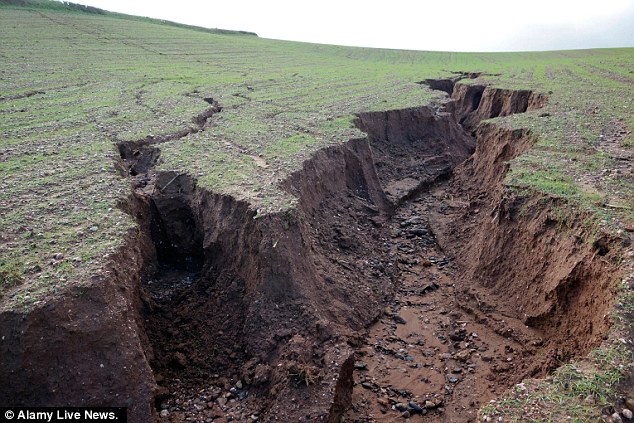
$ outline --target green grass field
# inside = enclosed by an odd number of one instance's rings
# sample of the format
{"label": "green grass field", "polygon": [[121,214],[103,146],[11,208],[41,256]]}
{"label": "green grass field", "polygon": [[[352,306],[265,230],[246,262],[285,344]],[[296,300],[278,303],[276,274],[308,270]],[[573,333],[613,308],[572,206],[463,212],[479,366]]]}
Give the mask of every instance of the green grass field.
{"label": "green grass field", "polygon": [[39,7],[19,7],[0,3],[0,294],[2,310],[33,307],[68,286],[82,284],[101,270],[108,256],[120,246],[135,222],[116,205],[130,194],[129,180],[116,173],[115,164],[118,154],[114,143],[165,134],[193,126],[192,118],[209,107],[202,98],[214,97],[224,109],[212,118],[212,128],[162,145],[160,168],[194,175],[201,186],[247,200],[263,214],[291,207],[296,200],[280,190],[278,184],[319,149],[363,136],[351,123],[355,113],[422,106],[445,94],[430,90],[417,82],[462,71],[487,73],[483,80],[502,88],[526,88],[550,95],[545,109],[498,119],[501,125],[530,128],[540,139],[534,147],[514,161],[506,183],[520,190],[535,190],[566,198],[577,206],[593,210],[599,224],[617,229],[634,226],[634,190],[631,166],[620,166],[634,151],[634,48],[520,53],[456,53],[366,49],[269,40],[245,34],[198,30],[149,20],[78,12],[39,2]]}

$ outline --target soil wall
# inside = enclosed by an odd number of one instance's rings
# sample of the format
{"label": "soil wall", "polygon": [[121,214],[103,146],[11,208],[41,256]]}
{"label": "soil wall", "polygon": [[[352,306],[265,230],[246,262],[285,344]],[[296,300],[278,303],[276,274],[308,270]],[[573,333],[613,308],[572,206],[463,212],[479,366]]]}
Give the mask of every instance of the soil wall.
{"label": "soil wall", "polygon": [[562,200],[538,193],[519,192],[501,184],[508,170],[508,161],[520,155],[536,140],[528,130],[509,130],[490,124],[480,124],[476,132],[477,146],[475,154],[458,167],[447,191],[449,195],[469,200],[451,208],[447,216],[436,216],[437,232],[441,246],[460,260],[463,271],[460,283],[465,292],[473,291],[473,287],[483,287],[487,293],[479,293],[478,306],[504,308],[508,313],[541,332],[543,341],[535,350],[536,359],[530,375],[542,374],[575,357],[585,354],[600,344],[610,325],[608,314],[613,302],[611,289],[619,278],[618,257],[618,241],[600,233],[588,223],[590,216]]}
{"label": "soil wall", "polygon": [[367,133],[371,145],[377,171],[384,191],[393,204],[397,205],[415,195],[438,179],[448,177],[455,166],[464,160],[472,153],[475,146],[474,140],[459,126],[451,114],[442,106],[436,107],[425,107],[359,114],[355,124],[363,131]]}
{"label": "soil wall", "polygon": [[472,131],[476,129],[480,121],[487,119],[535,110],[543,107],[547,101],[546,95],[528,90],[509,90],[474,84],[468,84],[456,83],[451,94],[452,99],[455,105],[455,115],[458,122],[468,131]]}
{"label": "soil wall", "polygon": [[28,312],[4,312],[0,314],[0,380],[0,403],[4,406],[127,406],[129,421],[150,422],[153,413],[154,379],[142,347],[147,342],[139,314],[141,272],[145,258],[144,250],[151,248],[143,234],[136,232],[129,236],[128,246],[118,251],[102,274],[94,276],[88,284],[71,288],[56,301],[50,302]]}

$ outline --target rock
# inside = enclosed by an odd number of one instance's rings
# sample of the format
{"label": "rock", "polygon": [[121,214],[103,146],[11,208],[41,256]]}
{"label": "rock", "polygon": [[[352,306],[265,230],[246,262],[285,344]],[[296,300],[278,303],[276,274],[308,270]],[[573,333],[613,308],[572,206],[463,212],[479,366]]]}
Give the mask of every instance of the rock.
{"label": "rock", "polygon": [[270,366],[263,364],[258,364],[255,369],[255,374],[253,378],[253,384],[257,386],[264,384],[268,382],[270,378],[271,370]]}
{"label": "rock", "polygon": [[395,313],[392,317],[393,321],[397,323],[398,324],[406,324],[405,318],[404,320],[401,316],[400,316],[396,314]]}
{"label": "rock", "polygon": [[465,338],[465,334],[459,333],[452,333],[448,335],[451,341],[458,342],[463,341]]}
{"label": "rock", "polygon": [[169,416],[169,411],[165,409],[160,411],[160,417],[165,418]]}
{"label": "rock", "polygon": [[451,383],[457,383],[460,379],[456,377],[451,376],[446,379]]}
{"label": "rock", "polygon": [[632,419],[634,416],[634,414],[630,409],[626,408],[622,410],[622,414],[627,420]]}
{"label": "rock", "polygon": [[404,418],[408,418],[410,417],[410,413],[409,410],[407,410],[403,412],[401,416]]}
{"label": "rock", "polygon": [[462,373],[462,368],[457,367],[453,369],[452,368],[452,373],[457,374]]}
{"label": "rock", "polygon": [[372,383],[366,382],[362,382],[361,385],[363,388],[368,389],[373,389],[373,387]]}
{"label": "rock", "polygon": [[242,381],[240,380],[239,379],[235,386],[238,389],[242,389],[243,387]]}
{"label": "rock", "polygon": [[407,232],[415,236],[422,236],[427,234],[427,232],[425,229],[417,227],[416,227],[409,229]]}
{"label": "rock", "polygon": [[427,400],[426,400],[424,404],[424,407],[427,409],[431,409],[436,408],[436,404],[434,402]]}
{"label": "rock", "polygon": [[402,403],[396,403],[394,406],[396,410],[403,412],[407,411],[408,409],[407,405],[406,405]]}
{"label": "rock", "polygon": [[[437,290],[439,287],[439,285],[434,282],[432,282],[432,283],[423,287],[421,291],[421,295],[423,295],[429,292],[431,292]],[[429,266],[425,266],[425,263],[423,263],[424,268],[425,267],[427,267],[431,266],[431,262],[429,262]]]}
{"label": "rock", "polygon": [[610,417],[613,423],[620,423],[622,422],[622,418],[620,417],[619,413],[616,412],[612,414],[611,417]]}
{"label": "rock", "polygon": [[633,411],[634,413],[634,399],[630,398],[629,398],[625,400],[625,407],[631,411]]}
{"label": "rock", "polygon": [[185,355],[181,352],[176,352],[174,355],[173,360],[177,365],[183,368],[187,366],[187,359]]}
{"label": "rock", "polygon": [[368,370],[367,364],[362,362],[355,362],[354,367],[355,370]]}
{"label": "rock", "polygon": [[224,407],[227,403],[227,398],[223,397],[219,397],[217,400],[218,404],[222,407]]}
{"label": "rock", "polygon": [[466,349],[460,351],[455,354],[455,358],[461,361],[466,361],[470,356],[470,351]]}
{"label": "rock", "polygon": [[419,414],[423,412],[423,408],[419,406],[416,402],[412,401],[411,400],[408,404],[409,408],[414,412]]}
{"label": "rock", "polygon": [[58,253],[54,254],[53,258],[56,260],[62,260],[64,257],[65,256],[61,253]]}
{"label": "rock", "polygon": [[387,407],[389,404],[388,400],[384,398],[378,398],[377,401],[377,403],[385,407]]}

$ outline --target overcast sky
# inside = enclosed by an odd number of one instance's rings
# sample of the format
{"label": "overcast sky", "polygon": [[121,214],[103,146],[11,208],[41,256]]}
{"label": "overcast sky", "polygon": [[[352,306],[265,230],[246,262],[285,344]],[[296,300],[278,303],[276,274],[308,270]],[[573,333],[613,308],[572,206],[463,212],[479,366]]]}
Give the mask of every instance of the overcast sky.
{"label": "overcast sky", "polygon": [[463,51],[511,51],[567,49],[605,47],[634,47],[634,0],[527,0],[519,2],[508,0],[438,0],[428,1],[382,0],[321,0],[317,1],[285,0],[233,0],[211,1],[185,0],[160,1],[152,0],[70,0],[112,11],[170,20],[205,27],[255,31],[260,37],[344,45],[421,50]]}

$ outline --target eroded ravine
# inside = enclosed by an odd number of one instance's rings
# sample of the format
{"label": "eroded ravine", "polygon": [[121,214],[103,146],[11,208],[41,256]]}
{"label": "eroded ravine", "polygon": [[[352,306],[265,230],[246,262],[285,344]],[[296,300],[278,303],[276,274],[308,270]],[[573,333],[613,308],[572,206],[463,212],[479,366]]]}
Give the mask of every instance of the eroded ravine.
{"label": "eroded ravine", "polygon": [[483,302],[481,290],[474,285],[467,293],[462,291],[458,279],[463,266],[439,246],[432,227],[437,228],[446,217],[448,208],[455,207],[460,201],[448,195],[443,184],[438,184],[401,207],[392,220],[391,228],[393,249],[401,270],[399,287],[384,316],[369,329],[368,344],[358,350],[354,394],[348,416],[351,421],[400,421],[403,417],[419,415],[421,421],[474,421],[480,407],[525,377],[541,373],[541,358],[537,351],[544,341],[540,332],[527,326],[515,315],[514,310]]}
{"label": "eroded ravine", "polygon": [[[529,92],[516,92],[479,86],[456,84],[456,80],[446,80],[431,85],[448,92],[454,100],[447,107],[455,119],[476,137],[476,151],[470,158],[456,167],[450,180],[428,180],[400,194],[405,199],[392,221],[392,242],[395,259],[400,263],[401,276],[398,290],[384,316],[369,329],[367,344],[358,350],[353,397],[347,417],[350,421],[399,421],[409,417],[422,421],[475,421],[479,407],[525,377],[541,376],[597,344],[608,327],[606,316],[610,306],[610,297],[605,295],[618,269],[615,257],[602,257],[610,252],[599,245],[610,243],[607,239],[591,244],[582,223],[584,215],[574,215],[569,222],[556,222],[552,210],[563,206],[558,200],[539,196],[519,196],[502,185],[508,161],[518,156],[535,141],[527,130],[507,130],[492,124],[477,125],[481,119],[524,112],[543,106],[546,97]],[[377,151],[384,151],[385,132],[370,130],[370,138]],[[383,154],[377,159],[386,161],[385,167],[413,169],[406,159],[392,165],[392,155]],[[387,188],[402,184],[400,172],[384,174],[382,181]]]}
{"label": "eroded ravine", "polygon": [[[148,137],[137,142],[119,143],[120,167],[134,189],[125,207],[139,224],[126,235],[125,245],[109,256],[103,269],[89,279],[30,309],[0,313],[1,363],[0,397],[8,404],[30,406],[124,406],[131,422],[166,421],[341,421],[342,417],[363,420],[402,420],[402,412],[419,413],[410,401],[427,410],[426,420],[464,421],[472,417],[479,404],[525,376],[541,376],[574,357],[585,355],[608,331],[614,284],[618,277],[619,246],[608,236],[592,233],[585,223],[588,216],[559,199],[538,193],[510,190],[502,184],[509,163],[536,140],[529,131],[476,122],[482,119],[535,109],[546,100],[539,94],[496,89],[449,80],[441,84],[454,99],[439,105],[358,115],[357,125],[369,136],[318,151],[280,186],[299,201],[296,209],[261,215],[249,203],[202,188],[190,175],[155,170],[162,142],[171,142],[211,127],[219,106],[209,99],[210,108],[193,119],[193,126],[162,137]],[[397,402],[412,408],[399,413]]]}
{"label": "eroded ravine", "polygon": [[[300,200],[296,210],[260,216],[249,204],[199,187],[194,178],[179,173],[154,171],[162,142],[176,141],[211,124],[208,119],[221,110],[216,102],[196,123],[197,127],[163,137],[119,144],[123,167],[131,179],[134,191],[129,210],[138,220],[145,243],[141,310],[145,356],[153,368],[156,387],[155,418],[170,421],[340,421],[344,418],[362,421],[390,421],[408,414],[424,416],[430,420],[469,421],[483,402],[525,377],[539,375],[595,344],[608,323],[596,318],[569,348],[553,348],[561,337],[550,325],[572,329],[582,313],[577,297],[609,289],[613,268],[600,263],[593,249],[571,245],[569,240],[586,236],[579,228],[562,235],[550,228],[538,209],[530,209],[532,199],[511,199],[501,184],[508,161],[527,149],[535,139],[526,131],[508,131],[489,124],[477,126],[479,120],[539,108],[546,98],[533,93],[461,85],[452,79],[449,84],[453,100],[441,105],[358,115],[357,124],[369,137],[320,150],[281,186]],[[552,278],[538,278],[548,271],[547,248],[529,259],[546,261],[528,281],[512,273],[514,265],[532,266],[521,258],[503,262],[506,268],[491,269],[491,264],[511,242],[512,229],[526,232],[519,238],[539,242],[546,235],[560,251],[563,262],[570,257],[590,264],[566,266]],[[511,216],[523,203],[531,210],[526,219]],[[576,284],[590,274],[596,283]],[[593,304],[607,310],[609,300]],[[520,294],[534,299],[529,303]]]}

